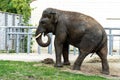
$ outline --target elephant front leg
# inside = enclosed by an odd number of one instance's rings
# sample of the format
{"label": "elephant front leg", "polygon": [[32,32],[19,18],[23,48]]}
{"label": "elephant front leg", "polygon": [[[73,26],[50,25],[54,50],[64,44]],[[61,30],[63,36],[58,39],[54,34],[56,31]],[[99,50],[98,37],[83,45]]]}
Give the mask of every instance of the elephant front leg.
{"label": "elephant front leg", "polygon": [[57,41],[55,38],[55,44],[54,42],[55,47],[56,59],[55,67],[62,67],[63,65],[61,62],[61,57],[63,46],[64,45],[60,43],[58,39]]}
{"label": "elephant front leg", "polygon": [[70,65],[69,58],[69,45],[66,41],[66,43],[64,43],[63,48],[63,57],[64,61],[63,64],[66,65]]}

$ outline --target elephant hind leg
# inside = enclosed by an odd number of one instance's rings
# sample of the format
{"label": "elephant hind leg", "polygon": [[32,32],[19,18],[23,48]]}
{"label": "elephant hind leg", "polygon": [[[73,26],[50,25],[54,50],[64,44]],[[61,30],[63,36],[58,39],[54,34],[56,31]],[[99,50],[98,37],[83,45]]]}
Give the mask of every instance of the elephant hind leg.
{"label": "elephant hind leg", "polygon": [[109,67],[107,59],[107,50],[108,52],[107,48],[107,44],[105,45],[97,52],[96,52],[100,58],[102,62],[102,73],[108,75],[109,73]]}
{"label": "elephant hind leg", "polygon": [[85,53],[80,51],[80,53],[78,57],[73,66],[73,70],[80,70],[81,65],[83,61],[85,58],[89,53]]}

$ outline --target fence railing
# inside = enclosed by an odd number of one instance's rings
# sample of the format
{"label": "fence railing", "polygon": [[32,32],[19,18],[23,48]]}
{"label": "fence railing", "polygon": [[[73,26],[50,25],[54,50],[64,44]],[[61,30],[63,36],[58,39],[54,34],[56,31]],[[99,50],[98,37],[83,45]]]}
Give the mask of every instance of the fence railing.
{"label": "fence railing", "polygon": [[[117,53],[120,55],[120,28],[105,28],[106,31],[108,36],[108,40],[109,48],[108,46],[109,50],[108,48],[109,52],[109,55],[113,55],[113,52],[116,52]],[[113,46],[114,45],[119,45],[114,47],[118,47],[118,51],[116,50],[114,51]],[[115,44],[114,42],[115,42],[114,38],[117,37],[119,38],[117,39],[119,42]],[[108,29],[108,33],[107,31]]]}
{"label": "fence railing", "polygon": [[[27,53],[30,53],[30,47],[32,46],[30,46],[32,35],[33,35],[35,34],[31,31],[34,29],[36,29],[36,27],[22,26],[14,26],[16,27],[12,26],[13,27],[6,27],[6,30],[7,34],[6,32],[7,36],[7,49],[9,54],[10,45],[9,41],[10,42],[9,40],[11,39],[15,41],[12,43],[15,43],[15,48],[14,48],[16,51],[16,53],[19,53],[20,49],[20,43],[21,45],[22,52],[24,52],[24,48],[23,50],[24,47],[25,49],[24,44],[27,44],[26,48],[27,46],[26,50],[27,48]],[[23,39],[24,38],[26,39]]]}
{"label": "fence railing", "polygon": [[[16,53],[17,53],[21,52],[19,51],[24,52],[24,48],[25,48],[24,44],[28,45],[26,47],[28,55],[30,53],[31,41],[31,37],[32,39],[36,29],[36,27],[32,26],[34,27],[28,26],[9,26],[11,27],[7,26],[6,27],[4,26],[0,26],[0,28],[4,28],[6,33],[6,38],[5,36],[6,40],[6,49],[9,54],[9,50],[13,48],[14,50],[15,48]],[[120,55],[120,28],[105,28],[106,31],[108,36],[108,49],[109,55],[115,55],[112,53],[116,53],[115,52]],[[52,54],[52,42],[48,47],[48,53],[51,54]],[[117,37],[117,42],[118,40],[117,44],[118,46],[115,46],[115,50],[114,47],[114,45],[116,45],[115,42],[116,38],[114,37]],[[40,46],[38,46],[38,52],[40,55],[41,51]],[[73,48],[73,53],[76,54],[77,52],[76,48]],[[51,37],[52,39],[52,34],[49,34]]]}

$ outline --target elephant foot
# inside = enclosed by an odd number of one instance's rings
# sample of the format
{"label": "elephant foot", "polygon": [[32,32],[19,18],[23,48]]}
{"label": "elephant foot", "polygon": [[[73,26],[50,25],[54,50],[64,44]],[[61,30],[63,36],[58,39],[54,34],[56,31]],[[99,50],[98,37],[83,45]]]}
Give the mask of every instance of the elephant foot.
{"label": "elephant foot", "polygon": [[75,70],[80,70],[80,66],[74,65],[72,69]]}
{"label": "elephant foot", "polygon": [[109,71],[102,71],[102,74],[109,75]]}
{"label": "elephant foot", "polygon": [[64,62],[63,65],[70,65],[70,62],[68,61],[66,62]]}
{"label": "elephant foot", "polygon": [[55,64],[54,67],[63,67],[63,64],[61,63],[57,64]]}

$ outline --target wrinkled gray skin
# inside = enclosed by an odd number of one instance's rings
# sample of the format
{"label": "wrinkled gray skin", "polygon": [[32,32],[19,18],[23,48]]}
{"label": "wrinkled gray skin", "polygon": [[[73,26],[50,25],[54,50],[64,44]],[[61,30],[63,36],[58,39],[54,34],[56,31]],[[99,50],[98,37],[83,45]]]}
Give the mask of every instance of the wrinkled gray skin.
{"label": "wrinkled gray skin", "polygon": [[[64,65],[70,65],[68,53],[68,48],[69,44],[70,44],[78,48],[80,53],[73,66],[73,70],[80,70],[81,65],[84,59],[87,55],[91,53],[95,53],[100,57],[102,64],[102,73],[105,74],[109,74],[109,67],[107,59],[107,50],[108,52],[107,43],[107,36],[104,29],[103,28],[96,20],[89,16],[76,12],[65,11],[51,8],[46,8],[48,9],[44,10],[42,16],[40,20],[39,25],[36,31],[36,36],[40,33],[44,33],[45,35],[51,32],[55,35],[54,45],[55,45],[56,60],[55,67],[62,67],[64,63]],[[40,46],[47,47],[50,43],[50,37],[47,43],[42,43],[41,36],[40,36],[36,38],[36,40]],[[62,65],[61,59],[61,55],[63,55],[63,56],[64,61]]]}

